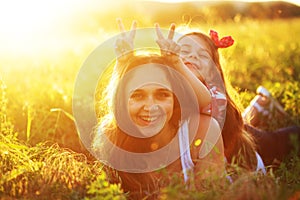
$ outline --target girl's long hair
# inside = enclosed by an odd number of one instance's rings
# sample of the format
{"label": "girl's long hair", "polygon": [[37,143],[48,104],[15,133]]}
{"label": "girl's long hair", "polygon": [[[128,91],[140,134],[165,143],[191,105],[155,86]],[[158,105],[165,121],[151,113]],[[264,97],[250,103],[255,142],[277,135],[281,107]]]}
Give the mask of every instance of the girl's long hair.
{"label": "girl's long hair", "polygon": [[222,135],[224,143],[224,151],[226,158],[229,163],[233,163],[243,167],[247,169],[251,170],[255,169],[257,160],[256,159],[255,151],[256,149],[254,138],[249,133],[245,131],[243,119],[240,110],[231,97],[228,92],[228,90],[231,86],[225,78],[220,62],[220,58],[218,48],[208,36],[200,32],[192,32],[188,33],[181,37],[191,36],[195,36],[204,41],[208,48],[210,55],[213,60],[215,65],[217,68],[225,86],[225,90],[227,101],[226,112],[226,116],[224,124],[222,131]]}

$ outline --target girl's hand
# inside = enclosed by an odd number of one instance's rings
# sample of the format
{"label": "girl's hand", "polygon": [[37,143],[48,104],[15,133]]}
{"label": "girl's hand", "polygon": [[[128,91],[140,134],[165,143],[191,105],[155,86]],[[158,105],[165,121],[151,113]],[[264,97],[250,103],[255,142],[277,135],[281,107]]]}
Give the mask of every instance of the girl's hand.
{"label": "girl's hand", "polygon": [[168,34],[167,38],[164,37],[160,28],[158,24],[156,23],[155,25],[156,29],[157,39],[156,41],[159,46],[160,47],[162,56],[165,56],[170,57],[173,59],[179,59],[180,47],[173,39],[174,37],[175,25],[173,22],[171,25]]}
{"label": "girl's hand", "polygon": [[159,46],[161,50],[161,54],[167,59],[174,63],[174,68],[185,77],[188,82],[190,83],[194,90],[198,100],[200,110],[202,108],[203,108],[208,105],[211,101],[211,95],[209,91],[206,87],[193,73],[184,63],[180,56],[180,52],[181,48],[173,39],[174,38],[175,24],[171,24],[168,34],[167,38],[164,37],[158,24],[155,24],[157,37],[158,38],[156,41]]}
{"label": "girl's hand", "polygon": [[130,31],[126,32],[126,31],[121,19],[117,19],[118,26],[121,33],[121,37],[116,40],[115,47],[115,52],[117,57],[117,61],[121,61],[126,60],[127,56],[132,55],[134,47],[134,40],[136,32],[136,24],[137,24],[135,20],[132,22],[132,25]]}

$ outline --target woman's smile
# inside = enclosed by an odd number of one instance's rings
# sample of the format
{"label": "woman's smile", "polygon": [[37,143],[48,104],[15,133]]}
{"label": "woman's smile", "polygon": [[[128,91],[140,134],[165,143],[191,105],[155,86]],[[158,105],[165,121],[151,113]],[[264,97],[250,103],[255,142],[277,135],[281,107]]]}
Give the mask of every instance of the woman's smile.
{"label": "woman's smile", "polygon": [[128,98],[128,112],[131,120],[140,131],[144,137],[150,137],[160,132],[171,118],[173,114],[173,110],[174,102],[173,94],[171,90],[171,83],[167,80],[166,76],[160,67],[154,64],[148,64],[136,69],[133,73],[133,75],[127,84]]}
{"label": "woman's smile", "polygon": [[148,122],[149,123],[153,123],[160,117],[158,116],[140,116],[140,119],[146,123],[147,123],[146,125],[148,125]]}

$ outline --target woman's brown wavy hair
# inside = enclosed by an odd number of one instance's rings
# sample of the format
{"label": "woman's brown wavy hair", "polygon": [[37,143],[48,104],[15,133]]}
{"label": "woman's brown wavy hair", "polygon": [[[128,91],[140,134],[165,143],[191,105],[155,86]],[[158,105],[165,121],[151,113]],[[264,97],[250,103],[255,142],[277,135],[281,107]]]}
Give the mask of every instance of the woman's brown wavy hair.
{"label": "woman's brown wavy hair", "polygon": [[[129,71],[144,64],[151,63],[161,64],[167,66],[164,70],[168,79],[179,78],[175,70],[169,70],[175,64],[168,59],[159,55],[153,54],[149,55],[131,56],[119,66],[117,73],[116,70],[107,70],[108,77],[105,85],[98,92],[103,92],[101,102],[96,106],[111,107],[103,111],[98,114],[99,120],[93,136],[92,147],[96,154],[101,154],[101,149],[106,148],[105,144],[101,143],[101,139],[100,134],[106,134],[111,141],[118,146],[126,150],[127,146],[133,145],[144,146],[150,146],[148,145],[134,144],[127,142],[133,140],[128,140],[129,135],[124,133],[118,126],[116,122],[116,113],[118,113],[117,109],[124,107],[124,101],[122,101],[123,92],[121,81]],[[146,196],[147,193],[152,192],[156,193],[159,189],[160,180],[155,176],[156,172],[146,173],[131,173],[122,171],[118,171],[115,175],[115,170],[109,167],[105,170],[110,174],[110,179],[113,182],[119,182],[119,178],[121,178],[122,186],[125,192],[130,190],[130,198],[135,199],[141,199]],[[173,91],[176,95],[176,90],[181,91],[184,97],[182,101],[186,101],[183,105],[189,105],[186,111],[182,112],[181,107],[182,100],[180,100],[174,94],[174,106],[173,115],[170,121],[175,129],[174,133],[174,137],[182,119],[189,116],[193,112],[199,110],[197,101],[193,103],[189,97],[190,92],[194,92],[186,87],[188,82],[184,83],[182,78],[176,82],[170,83]],[[113,95],[109,95],[109,93],[112,88],[116,89]],[[134,152],[138,154],[142,152]],[[190,105],[195,103],[195,106]]]}

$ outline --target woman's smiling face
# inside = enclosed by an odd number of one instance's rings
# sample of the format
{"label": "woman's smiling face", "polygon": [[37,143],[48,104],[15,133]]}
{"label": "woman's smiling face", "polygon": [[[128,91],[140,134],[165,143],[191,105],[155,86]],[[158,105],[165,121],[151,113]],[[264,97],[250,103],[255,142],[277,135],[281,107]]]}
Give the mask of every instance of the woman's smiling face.
{"label": "woman's smiling face", "polygon": [[144,137],[151,137],[160,132],[170,120],[173,114],[173,110],[174,102],[173,94],[171,90],[171,84],[166,75],[164,70],[160,69],[164,66],[152,63],[149,63],[135,69],[130,76],[132,76],[127,83],[127,85],[125,88],[125,94],[127,94],[128,104],[128,112],[130,117],[132,121],[139,129]]}

